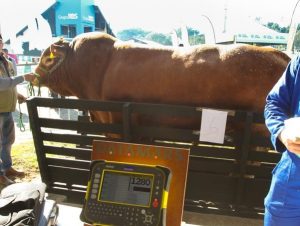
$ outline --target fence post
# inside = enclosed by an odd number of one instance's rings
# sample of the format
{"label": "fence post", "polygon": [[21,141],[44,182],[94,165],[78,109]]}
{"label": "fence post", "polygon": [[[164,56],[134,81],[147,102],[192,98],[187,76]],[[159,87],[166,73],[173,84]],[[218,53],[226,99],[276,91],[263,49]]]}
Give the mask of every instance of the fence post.
{"label": "fence post", "polygon": [[236,199],[236,205],[239,206],[242,204],[243,200],[243,194],[245,181],[245,177],[247,164],[249,153],[250,144],[251,138],[251,128],[253,121],[253,112],[247,112],[246,115],[245,120],[246,118],[245,123],[243,139],[241,143],[241,152],[239,166],[240,164],[239,172],[239,176],[237,188]]}
{"label": "fence post", "polygon": [[123,123],[123,140],[126,142],[130,142],[132,138],[131,131],[131,104],[128,102],[126,102],[125,104],[124,102],[123,109],[122,119]]}
{"label": "fence post", "polygon": [[28,110],[30,126],[32,132],[37,158],[40,171],[41,177],[44,180],[42,181],[48,185],[49,185],[50,180],[49,179],[47,171],[47,167],[46,156],[44,150],[44,146],[41,129],[37,106],[38,106],[38,99],[34,98],[30,98],[30,99],[26,101]]}

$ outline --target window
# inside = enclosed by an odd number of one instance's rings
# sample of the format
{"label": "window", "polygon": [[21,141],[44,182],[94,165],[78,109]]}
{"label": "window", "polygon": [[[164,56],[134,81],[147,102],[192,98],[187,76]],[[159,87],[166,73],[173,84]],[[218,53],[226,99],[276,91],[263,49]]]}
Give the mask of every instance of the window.
{"label": "window", "polygon": [[84,29],[84,33],[91,32],[92,32],[92,27],[88,26],[85,26]]}
{"label": "window", "polygon": [[61,28],[61,33],[64,37],[69,38],[73,38],[75,37],[77,33],[76,32],[76,26],[74,25],[62,25]]}

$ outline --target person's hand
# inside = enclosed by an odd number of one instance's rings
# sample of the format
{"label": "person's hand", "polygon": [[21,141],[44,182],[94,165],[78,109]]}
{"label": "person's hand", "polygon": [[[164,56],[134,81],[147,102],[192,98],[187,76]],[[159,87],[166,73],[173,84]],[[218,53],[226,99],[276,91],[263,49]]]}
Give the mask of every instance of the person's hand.
{"label": "person's hand", "polygon": [[281,141],[285,146],[288,150],[289,151],[299,155],[300,153],[300,137],[296,137],[298,136],[294,133],[292,128],[289,128],[289,126],[285,126],[285,127],[282,131],[279,136],[279,138]]}
{"label": "person's hand", "polygon": [[18,93],[17,100],[18,98],[18,103],[21,104],[25,102],[27,98],[21,94]]}
{"label": "person's hand", "polygon": [[32,73],[27,73],[29,74],[25,74],[23,75],[25,80],[29,82],[31,82],[37,77]]}

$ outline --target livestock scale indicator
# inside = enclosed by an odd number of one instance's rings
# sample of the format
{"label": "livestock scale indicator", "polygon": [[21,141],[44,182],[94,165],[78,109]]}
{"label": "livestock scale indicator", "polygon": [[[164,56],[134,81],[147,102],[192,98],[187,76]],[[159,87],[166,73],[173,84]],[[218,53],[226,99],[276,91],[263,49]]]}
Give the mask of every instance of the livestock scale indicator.
{"label": "livestock scale indicator", "polygon": [[82,221],[95,225],[135,226],[166,226],[166,216],[168,192],[171,178],[171,173],[169,169],[165,167],[159,166],[132,164],[108,161],[97,160],[92,162],[91,167],[90,179],[88,185],[84,205],[80,216]]}

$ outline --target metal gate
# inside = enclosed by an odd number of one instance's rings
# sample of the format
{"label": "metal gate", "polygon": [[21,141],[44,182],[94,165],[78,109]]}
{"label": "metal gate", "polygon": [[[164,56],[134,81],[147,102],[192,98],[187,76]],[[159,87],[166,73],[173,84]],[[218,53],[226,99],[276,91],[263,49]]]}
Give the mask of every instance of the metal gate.
{"label": "metal gate", "polygon": [[[66,195],[69,202],[82,203],[84,196],[89,174],[89,166],[91,157],[92,143],[94,139],[179,147],[190,148],[190,155],[188,177],[185,198],[185,210],[197,212],[205,212],[250,217],[262,217],[263,211],[263,200],[268,191],[271,179],[271,171],[280,158],[280,154],[273,151],[268,137],[255,132],[254,128],[258,125],[264,126],[263,115],[258,113],[230,110],[228,116],[228,123],[237,123],[241,129],[225,133],[229,138],[221,146],[206,142],[199,142],[199,131],[202,112],[202,108],[186,106],[153,104],[122,102],[105,102],[88,100],[68,99],[57,99],[36,97],[27,101],[30,122],[40,171],[42,179],[47,185],[47,192]],[[119,115],[121,120],[111,124],[104,124],[92,122],[81,112],[94,111],[112,112]],[[46,116],[40,113],[41,109],[55,110],[76,112],[76,117],[59,117],[55,118]],[[183,121],[188,123],[192,120],[199,120],[199,129],[191,128],[172,127],[173,122]],[[158,125],[155,120],[147,120],[147,123],[137,123],[142,117],[142,122],[146,119],[159,118],[166,123]],[[114,134],[113,138],[109,138],[104,134]]]}

